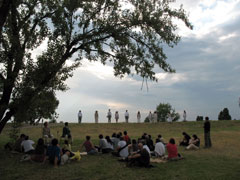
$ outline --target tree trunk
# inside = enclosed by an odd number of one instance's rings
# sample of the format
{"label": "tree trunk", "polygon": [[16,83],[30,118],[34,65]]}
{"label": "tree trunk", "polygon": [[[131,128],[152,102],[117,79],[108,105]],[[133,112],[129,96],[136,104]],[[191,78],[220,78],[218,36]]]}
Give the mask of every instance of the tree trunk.
{"label": "tree trunk", "polygon": [[1,135],[2,131],[6,124],[11,118],[13,116],[14,112],[15,111],[11,110],[10,111],[9,110],[1,121],[0,124],[0,133]]}

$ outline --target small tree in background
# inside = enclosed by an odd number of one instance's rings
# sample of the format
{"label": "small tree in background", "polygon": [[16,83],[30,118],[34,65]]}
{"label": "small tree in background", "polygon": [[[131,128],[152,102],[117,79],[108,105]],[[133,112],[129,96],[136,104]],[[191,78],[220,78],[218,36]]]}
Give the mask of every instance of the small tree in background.
{"label": "small tree in background", "polygon": [[230,113],[229,115],[229,111],[228,108],[224,108],[222,112],[221,110],[218,116],[218,120],[231,120],[232,119]]}
{"label": "small tree in background", "polygon": [[176,113],[175,111],[169,103],[161,103],[157,106],[156,110],[158,115],[158,122],[163,121],[161,122],[165,122],[167,119],[170,112],[170,116],[171,116],[173,121],[176,121],[180,119],[180,117],[179,113]]}

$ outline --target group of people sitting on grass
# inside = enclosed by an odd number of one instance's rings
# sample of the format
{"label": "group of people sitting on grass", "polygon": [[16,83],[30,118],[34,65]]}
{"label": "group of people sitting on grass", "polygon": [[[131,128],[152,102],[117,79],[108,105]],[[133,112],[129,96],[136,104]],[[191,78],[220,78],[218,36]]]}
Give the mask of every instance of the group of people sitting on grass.
{"label": "group of people sitting on grass", "polygon": [[[91,141],[91,137],[86,135],[86,139],[80,148],[80,149],[84,148],[87,155],[101,154],[99,153],[105,154],[110,153],[114,156],[119,157],[119,161],[126,161],[128,166],[137,166],[150,167],[150,157],[157,157],[163,160],[178,160],[184,158],[178,153],[178,149],[174,138],[170,138],[169,143],[165,143],[163,138],[160,134],[154,143],[150,134],[144,133],[140,138],[136,139],[131,139],[128,135],[127,131],[115,133],[114,132],[110,138],[110,136],[106,136],[104,137],[101,133],[99,136],[99,143],[96,147]],[[63,134],[60,138],[64,138],[64,143],[61,148],[58,139],[54,138],[51,134],[49,129],[47,123],[45,123],[43,129],[43,134],[42,138],[39,138],[37,144],[35,148],[33,147],[34,141],[29,139],[28,135],[21,134],[19,138],[18,138],[13,146],[9,142],[4,148],[19,152],[24,152],[22,159],[22,161],[29,160],[45,163],[47,161],[56,166],[60,164],[65,164],[71,159],[75,159],[80,155],[79,151],[74,153],[71,148],[71,132],[68,127],[68,123],[65,123],[65,127],[63,129]],[[200,144],[200,140],[195,134],[191,137],[185,132],[183,132],[183,138],[178,145],[185,146],[187,150],[195,150],[199,149]],[[49,143],[49,139],[51,139],[51,143]],[[165,154],[167,150],[168,155]]]}

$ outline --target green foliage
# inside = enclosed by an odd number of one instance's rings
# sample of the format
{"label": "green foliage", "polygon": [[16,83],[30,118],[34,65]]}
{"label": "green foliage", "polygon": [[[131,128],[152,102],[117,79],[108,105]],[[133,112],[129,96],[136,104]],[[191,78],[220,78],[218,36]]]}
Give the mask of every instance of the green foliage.
{"label": "green foliage", "polygon": [[203,116],[197,116],[196,121],[203,121]]}
{"label": "green foliage", "polygon": [[176,113],[175,111],[169,103],[160,103],[156,108],[156,109],[158,116],[158,122],[160,121],[165,122],[167,119],[169,115],[172,119],[172,121],[177,121],[181,118],[180,117],[179,113]]}
{"label": "green foliage", "polygon": [[55,111],[58,106],[59,102],[56,98],[55,93],[52,91],[48,92],[47,90],[46,92],[42,92],[37,96],[35,96],[32,100],[29,108],[27,108],[24,106],[18,107],[19,111],[15,114],[15,120],[19,122],[26,122],[32,124],[33,124],[37,121],[38,122],[42,119],[51,119],[56,121],[57,115],[55,112]]}
{"label": "green foliage", "polygon": [[19,122],[14,120],[14,121],[11,122],[10,127],[9,136],[11,141],[14,142],[16,141],[19,136],[20,133],[21,123],[19,123]]}
{"label": "green foliage", "polygon": [[[0,35],[0,77],[4,83],[4,90],[0,102],[0,133],[8,118],[4,118],[5,112],[10,109],[8,116],[26,113],[31,106],[35,109],[43,109],[40,102],[34,104],[35,100],[44,93],[60,90],[64,91],[68,88],[64,82],[67,78],[72,76],[72,71],[81,64],[81,60],[86,59],[90,61],[99,61],[103,64],[110,62],[113,66],[115,76],[121,77],[133,73],[152,80],[157,80],[155,76],[155,69],[158,68],[170,73],[176,71],[166,62],[167,58],[163,50],[163,44],[172,47],[178,43],[180,38],[176,33],[177,28],[173,20],[177,19],[185,23],[187,27],[192,28],[185,11],[181,7],[177,10],[170,7],[171,0],[164,1],[160,0],[148,1],[127,1],[126,4],[122,1],[114,0],[94,0],[88,1],[76,0],[72,1],[68,0],[51,0],[43,1],[23,0],[13,2]],[[35,57],[31,55],[46,41],[47,47]],[[30,119],[41,118],[43,113],[36,112],[30,110],[33,115]]]}
{"label": "green foliage", "polygon": [[229,115],[229,111],[228,108],[224,108],[222,112],[221,110],[218,116],[218,120],[231,120],[232,119],[230,113]]}
{"label": "green foliage", "polygon": [[149,123],[150,122],[149,117],[146,117],[144,121],[145,123]]}

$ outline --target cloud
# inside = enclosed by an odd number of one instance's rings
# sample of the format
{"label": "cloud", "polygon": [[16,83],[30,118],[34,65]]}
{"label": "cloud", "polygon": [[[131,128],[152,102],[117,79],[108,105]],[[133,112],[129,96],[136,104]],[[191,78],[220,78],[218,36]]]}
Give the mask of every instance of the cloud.
{"label": "cloud", "polygon": [[100,122],[107,122],[106,115],[108,108],[112,108],[112,112],[119,110],[121,120],[124,121],[124,112],[127,108],[130,113],[130,122],[136,122],[136,113],[139,109],[142,113],[142,117],[146,117],[149,111],[153,111],[160,102],[169,103],[182,115],[183,110],[187,111],[188,119],[195,120],[197,115],[208,116],[212,119],[217,119],[218,114],[224,107],[228,107],[233,118],[240,118],[239,114],[238,99],[240,95],[240,82],[239,75],[240,65],[239,61],[240,53],[239,49],[240,39],[240,0],[215,0],[211,1],[207,0],[183,0],[181,2],[189,13],[189,17],[195,28],[191,31],[187,29],[181,28],[179,32],[183,37],[180,43],[176,47],[172,48],[165,47],[164,49],[168,57],[168,62],[176,69],[177,73],[173,74],[164,73],[159,71],[156,75],[159,79],[158,83],[150,81],[144,81],[142,90],[141,90],[143,79],[138,76],[127,76],[122,79],[114,76],[111,64],[103,65],[98,62],[90,62],[84,60],[81,67],[74,72],[73,78],[67,80],[70,90],[64,93],[58,93],[60,104],[58,110],[60,114],[60,120],[77,121],[77,113],[80,108],[84,111],[84,122],[94,122],[94,114],[95,110],[99,110],[100,117]]}

